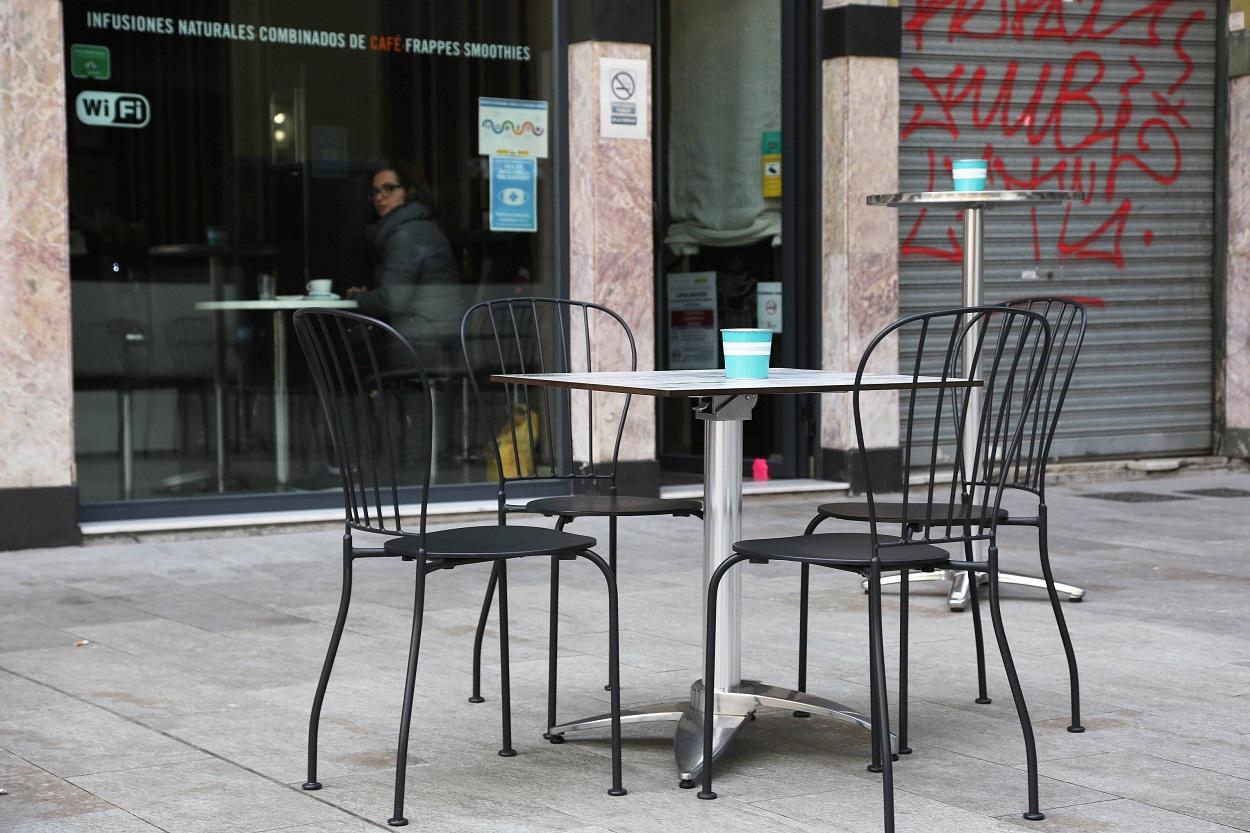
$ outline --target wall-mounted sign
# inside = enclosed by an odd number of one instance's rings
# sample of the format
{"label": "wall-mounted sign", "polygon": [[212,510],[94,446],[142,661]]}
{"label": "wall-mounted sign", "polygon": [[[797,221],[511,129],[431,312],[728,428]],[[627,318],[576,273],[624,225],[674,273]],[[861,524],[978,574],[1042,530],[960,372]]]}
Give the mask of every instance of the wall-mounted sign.
{"label": "wall-mounted sign", "polygon": [[150,119],[150,105],[145,96],[135,93],[128,93],[97,91],[84,91],[79,93],[76,99],[76,112],[78,120],[85,125],[130,128],[141,128],[146,126]]}
{"label": "wall-mounted sign", "polygon": [[757,327],[761,329],[769,329],[776,333],[782,333],[782,282],[757,282],[756,287],[757,309]]}
{"label": "wall-mounted sign", "polygon": [[531,156],[537,158],[548,158],[548,103],[544,101],[508,99],[480,97],[478,101],[478,122],[479,154],[487,156],[504,155]]}
{"label": "wall-mounted sign", "polygon": [[671,273],[667,276],[668,326],[668,369],[704,369],[718,367],[717,350],[719,339],[717,324],[717,284],[715,271],[692,273]]}
{"label": "wall-mounted sign", "polygon": [[776,198],[782,196],[782,137],[780,131],[766,131],[762,133],[761,150],[761,176],[762,196],[766,198]]}
{"label": "wall-mounted sign", "polygon": [[72,44],[71,49],[71,76],[80,79],[109,80],[111,76],[111,65],[109,48],[105,46],[85,44]]}
{"label": "wall-mounted sign", "polygon": [[537,232],[536,179],[537,161],[532,157],[492,156],[490,160],[490,231]]}
{"label": "wall-mounted sign", "polygon": [[648,61],[638,59],[600,58],[600,136],[607,138],[647,139],[649,135],[648,128]]}

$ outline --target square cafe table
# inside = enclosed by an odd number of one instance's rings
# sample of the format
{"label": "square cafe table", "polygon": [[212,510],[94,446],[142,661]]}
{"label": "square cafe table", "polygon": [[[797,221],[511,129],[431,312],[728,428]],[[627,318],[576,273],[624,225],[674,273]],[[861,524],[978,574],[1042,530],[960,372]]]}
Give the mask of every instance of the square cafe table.
{"label": "square cafe table", "polygon": [[[732,544],[741,539],[743,427],[760,395],[853,391],[856,373],[802,369],[772,368],[767,379],[727,379],[722,369],[493,375],[490,381],[511,384],[662,397],[693,397],[696,417],[705,422],[704,471],[703,579],[699,589],[700,606],[705,605],[707,581],[720,563],[732,554]],[[740,727],[760,706],[803,711],[871,728],[870,719],[850,708],[816,695],[741,678],[741,573],[732,569],[723,579],[718,602],[715,679],[717,690],[713,755],[718,758]],[[676,720],[675,753],[683,787],[690,787],[702,769],[703,681],[694,682],[687,701],[623,710],[621,724]],[[862,389],[888,391],[941,385],[939,378],[902,375],[864,374]],[[602,715],[548,727],[552,735],[609,727],[610,715]],[[948,380],[947,384],[972,386],[980,383]]]}

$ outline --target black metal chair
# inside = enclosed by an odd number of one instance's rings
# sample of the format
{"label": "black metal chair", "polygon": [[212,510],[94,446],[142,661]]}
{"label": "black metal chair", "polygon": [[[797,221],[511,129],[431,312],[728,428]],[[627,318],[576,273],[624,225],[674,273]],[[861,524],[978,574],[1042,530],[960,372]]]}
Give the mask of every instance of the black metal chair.
{"label": "black metal chair", "polygon": [[[607,517],[609,528],[608,563],[615,576],[617,568],[617,518],[670,515],[703,518],[699,500],[621,495],[617,486],[618,458],[630,403],[630,395],[575,392],[512,384],[494,385],[487,382],[491,374],[637,369],[637,350],[632,332],[621,316],[601,304],[548,298],[523,297],[483,301],[468,309],[461,324],[462,347],[480,414],[496,414],[504,427],[490,444],[502,461],[499,471],[498,515],[501,526],[512,512],[535,513],[557,518],[557,531],[579,517]],[[548,729],[556,725],[556,661],[559,560],[552,559]],[[510,486],[543,482],[570,483],[574,494],[534,499],[522,504],[507,503]],[[493,572],[486,591],[475,637],[472,702],[483,702],[480,690],[481,646],[497,580]],[[605,341],[619,349],[618,361],[608,369],[594,366],[592,343]],[[564,743],[564,737],[546,732],[543,736],[553,743]],[[602,427],[611,448],[605,451],[600,431]]]}
{"label": "black metal chair", "polygon": [[[741,541],[710,577],[706,605],[705,680],[714,679],[716,603],[720,581],[729,569],[743,560],[761,564],[777,560],[854,572],[868,578],[873,771],[883,772],[885,830],[893,831],[893,779],[882,631],[881,579],[883,570],[961,570],[989,576],[991,618],[1023,732],[1028,770],[1028,819],[1040,819],[1036,754],[1032,728],[1000,616],[996,533],[1003,490],[1016,467],[1023,435],[1043,380],[1050,347],[1049,329],[1043,315],[1028,310],[986,306],[923,313],[902,318],[879,333],[867,347],[859,366],[852,396],[860,462],[867,459],[861,407],[862,381],[873,353],[886,339],[897,339],[914,382],[924,375],[940,379],[930,384],[918,383],[902,394],[901,470],[895,483],[882,483],[865,464],[869,533],[826,533]],[[913,483],[921,484],[915,500],[904,486],[899,512],[899,535],[886,535],[881,529],[887,522],[875,493]],[[703,786],[698,798],[712,799],[712,721],[705,721]],[[971,366],[982,383],[978,397],[969,396],[961,383]],[[974,561],[972,542],[988,542],[988,560]],[[714,689],[707,686],[704,715],[714,712]],[[948,486],[941,481],[941,469],[950,462],[955,470]],[[962,546],[965,558],[956,561],[942,546]],[[980,413],[970,420],[971,401],[981,400]],[[964,437],[975,437],[975,444],[965,448]]]}
{"label": "black metal chair", "polygon": [[[1059,419],[1083,342],[1087,321],[1085,308],[1073,298],[1040,296],[1011,300],[1003,306],[1037,312],[1046,318],[1052,333],[1052,345],[1035,410],[1026,426],[1019,458],[1004,487],[1031,495],[1038,501],[1035,515],[1013,517],[1004,509],[998,510],[998,525],[1027,526],[1037,528],[1041,569],[1067,659],[1070,687],[1071,715],[1070,732],[1081,733],[1078,666],[1049,560],[1045,481],[1046,469]],[[870,511],[866,501],[844,501],[821,504],[807,530],[810,534],[827,519],[866,522]],[[798,688],[805,691],[808,623],[809,571],[805,564],[801,573]],[[990,703],[986,688],[980,618],[975,587],[970,587],[978,668],[978,703]],[[876,503],[877,522],[898,523],[903,519],[900,503]],[[906,702],[900,708],[899,753],[910,753],[907,742]],[[931,506],[932,520],[937,523],[962,519],[963,507],[954,507],[955,518],[945,517],[943,505]],[[901,603],[905,612],[908,601],[908,578],[904,571],[899,577]],[[908,533],[921,531],[913,522]],[[902,660],[906,661],[905,633]],[[906,690],[899,693],[905,699]]]}
{"label": "black metal chair", "polygon": [[[393,557],[416,562],[414,610],[397,752],[393,826],[407,825],[403,810],[409,732],[423,618],[426,578],[431,573],[468,564],[493,563],[500,598],[502,757],[512,757],[507,617],[507,560],[524,557],[549,556],[555,560],[588,559],[602,571],[608,588],[609,648],[612,724],[612,795],[625,795],[621,785],[617,594],[615,579],[608,565],[592,551],[595,539],[539,527],[521,526],[504,528],[496,525],[428,530],[426,514],[431,464],[432,404],[429,381],[415,348],[396,331],[382,322],[350,311],[305,309],[295,312],[294,326],[322,405],[342,480],[346,516],[343,543],[343,582],[339,609],[314,698],[309,724],[308,777],[303,789],[321,789],[316,773],[318,728],[325,693],[350,605],[353,564],[359,558]],[[397,411],[410,420],[419,448],[397,449]],[[420,506],[416,529],[404,526],[401,516],[403,496]],[[352,539],[356,532],[387,536],[381,548],[358,546]],[[407,399],[403,407],[395,408],[395,396]]]}

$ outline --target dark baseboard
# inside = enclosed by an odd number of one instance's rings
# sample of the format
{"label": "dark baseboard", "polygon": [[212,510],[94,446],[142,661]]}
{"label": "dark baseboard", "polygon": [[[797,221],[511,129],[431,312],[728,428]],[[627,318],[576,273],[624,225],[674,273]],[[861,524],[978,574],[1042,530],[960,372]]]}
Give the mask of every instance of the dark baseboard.
{"label": "dark baseboard", "polygon": [[77,519],[78,491],[75,486],[0,489],[0,551],[74,545],[80,544],[82,539]]}
{"label": "dark baseboard", "polygon": [[[821,448],[821,475],[823,479],[847,482],[854,493],[862,493],[866,490],[865,467],[858,449],[829,449]],[[901,490],[901,453],[899,448],[867,449],[867,467],[875,492],[896,492]]]}
{"label": "dark baseboard", "polygon": [[852,56],[898,58],[901,53],[901,10],[896,6],[846,5],[824,10],[821,35],[823,43],[822,58],[829,59]]}
{"label": "dark baseboard", "polygon": [[1250,428],[1230,428],[1225,428],[1221,452],[1224,456],[1238,458],[1250,458]]}

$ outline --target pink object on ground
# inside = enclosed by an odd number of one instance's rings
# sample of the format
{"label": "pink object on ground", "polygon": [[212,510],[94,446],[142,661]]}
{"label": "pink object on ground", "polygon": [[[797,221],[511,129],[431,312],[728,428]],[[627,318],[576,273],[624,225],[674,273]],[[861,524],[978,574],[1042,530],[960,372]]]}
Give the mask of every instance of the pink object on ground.
{"label": "pink object on ground", "polygon": [[769,478],[768,464],[766,458],[755,458],[753,462],[752,471],[752,479],[760,481],[767,481]]}

